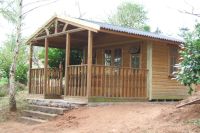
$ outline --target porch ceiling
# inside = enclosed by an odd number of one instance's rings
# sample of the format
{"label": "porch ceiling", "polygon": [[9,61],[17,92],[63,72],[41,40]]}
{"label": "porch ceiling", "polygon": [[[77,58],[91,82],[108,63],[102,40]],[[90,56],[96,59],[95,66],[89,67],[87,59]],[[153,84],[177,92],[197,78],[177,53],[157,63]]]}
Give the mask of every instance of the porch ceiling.
{"label": "porch ceiling", "polygon": [[[70,39],[71,43],[71,47],[74,48],[81,47],[85,47],[87,44],[87,31],[82,31],[78,32],[71,34],[71,38]],[[66,48],[66,36],[65,34],[63,35],[57,36],[49,38],[48,37],[49,47],[55,48],[59,48],[64,49]],[[37,40],[32,42],[32,45],[35,46],[39,46],[44,47],[45,41],[45,39],[40,39],[42,40]]]}

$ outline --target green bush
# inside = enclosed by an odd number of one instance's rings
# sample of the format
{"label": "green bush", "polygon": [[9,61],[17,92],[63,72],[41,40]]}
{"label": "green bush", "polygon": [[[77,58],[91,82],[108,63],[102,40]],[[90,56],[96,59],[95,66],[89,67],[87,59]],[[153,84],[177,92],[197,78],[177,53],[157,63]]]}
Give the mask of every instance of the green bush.
{"label": "green bush", "polygon": [[0,97],[3,97],[7,95],[8,94],[7,89],[8,85],[7,87],[8,83],[8,79],[6,78],[1,78],[0,81]]}
{"label": "green bush", "polygon": [[[10,78],[9,77],[10,66],[11,66],[14,55],[13,55],[15,47],[15,41],[16,37],[14,35],[10,35],[0,48],[0,77]],[[16,69],[15,80],[24,84],[26,84],[27,80],[27,73],[28,69],[27,60],[27,52],[26,50],[27,46],[23,44],[22,44],[19,51],[18,56],[18,57],[16,65]]]}
{"label": "green bush", "polygon": [[3,76],[0,80],[0,86],[2,86],[8,84],[8,79],[7,78],[3,78]]}
{"label": "green bush", "polygon": [[188,93],[191,94],[194,90],[194,88],[192,88],[192,84],[197,85],[199,85],[200,83],[200,23],[198,24],[196,24],[195,29],[194,31],[185,35],[185,38],[186,42],[184,45],[184,50],[180,52],[181,60],[181,61],[177,67],[179,68],[178,75],[177,73],[176,79],[177,79],[184,85],[189,87],[189,89]]}
{"label": "green bush", "polygon": [[15,80],[23,84],[26,84],[27,82],[27,76],[28,66],[25,64],[18,64],[16,70]]}
{"label": "green bush", "polygon": [[2,85],[4,86],[0,86],[0,97],[4,97],[8,94],[7,89],[7,85]]}

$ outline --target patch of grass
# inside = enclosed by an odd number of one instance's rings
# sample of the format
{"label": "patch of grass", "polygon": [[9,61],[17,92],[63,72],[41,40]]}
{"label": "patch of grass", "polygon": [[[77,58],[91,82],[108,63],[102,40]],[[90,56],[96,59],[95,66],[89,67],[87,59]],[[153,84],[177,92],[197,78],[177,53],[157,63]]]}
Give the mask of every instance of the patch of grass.
{"label": "patch of grass", "polygon": [[4,122],[8,120],[13,119],[19,116],[22,110],[26,108],[27,107],[27,103],[26,99],[27,93],[29,91],[25,90],[23,91],[21,91],[17,92],[16,96],[17,108],[17,112],[15,113],[10,113],[9,110],[9,99],[8,95],[7,97],[0,97],[0,122]]}
{"label": "patch of grass", "polygon": [[8,97],[0,97],[0,122],[3,122],[7,120],[8,118],[6,117],[8,117],[7,113],[9,112],[8,109],[9,105],[8,107],[9,104]]}
{"label": "patch of grass", "polygon": [[0,97],[5,97],[8,93],[7,89],[8,79],[6,78],[1,78],[0,81]]}
{"label": "patch of grass", "polygon": [[8,93],[6,87],[4,87],[0,86],[0,97],[5,97]]}
{"label": "patch of grass", "polygon": [[184,123],[195,125],[198,126],[200,126],[200,119],[195,119],[197,120],[189,120]]}
{"label": "patch of grass", "polygon": [[27,90],[23,90],[25,91],[21,91],[16,94],[17,107],[19,111],[20,110],[21,110],[27,107],[27,101],[26,100],[28,92]]}
{"label": "patch of grass", "polygon": [[8,83],[8,79],[7,78],[3,78],[3,76],[0,80],[0,86],[2,86]]}

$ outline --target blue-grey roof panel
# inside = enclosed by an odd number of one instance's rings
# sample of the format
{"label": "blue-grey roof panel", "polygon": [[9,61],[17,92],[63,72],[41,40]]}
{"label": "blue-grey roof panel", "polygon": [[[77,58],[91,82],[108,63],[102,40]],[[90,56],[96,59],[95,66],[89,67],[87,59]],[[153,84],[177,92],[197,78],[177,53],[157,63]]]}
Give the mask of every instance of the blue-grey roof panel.
{"label": "blue-grey roof panel", "polygon": [[82,20],[93,23],[98,25],[102,28],[108,30],[110,30],[120,32],[129,33],[127,34],[132,34],[140,36],[148,37],[158,39],[170,41],[181,43],[184,43],[184,40],[180,39],[179,39],[172,37],[166,35],[160,34],[149,32],[138,30],[132,28],[128,28],[120,26],[110,24],[106,23],[93,21],[89,20],[86,20],[82,19]]}

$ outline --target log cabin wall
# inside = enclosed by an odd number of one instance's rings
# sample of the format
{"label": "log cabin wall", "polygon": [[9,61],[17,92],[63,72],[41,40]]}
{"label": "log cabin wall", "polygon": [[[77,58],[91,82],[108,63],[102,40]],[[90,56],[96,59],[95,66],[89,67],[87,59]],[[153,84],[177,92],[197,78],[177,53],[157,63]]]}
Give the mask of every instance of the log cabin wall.
{"label": "log cabin wall", "polygon": [[[104,53],[106,49],[110,49],[112,52],[112,60],[114,57],[114,49],[119,48],[121,48],[122,52],[122,67],[131,67],[131,59],[130,48],[131,48],[136,45],[140,45],[140,68],[145,69],[146,69],[146,60],[147,48],[145,43],[146,42],[138,39],[127,37],[116,35],[108,34],[104,33],[104,34],[100,36],[94,40],[94,46],[96,53],[96,64],[101,65],[105,65],[104,62]],[[112,65],[113,67],[113,62]],[[101,32],[100,34],[102,34]]]}
{"label": "log cabin wall", "polygon": [[158,42],[153,42],[152,67],[152,99],[182,99],[187,96],[187,91],[186,87],[182,85],[178,82],[176,80],[172,80],[169,73],[169,52],[171,46],[173,46],[169,44],[165,44]]}
{"label": "log cabin wall", "polygon": [[[144,41],[138,39],[127,37],[117,35],[107,34],[101,34],[100,32],[101,36],[97,36],[96,40],[94,40],[94,52],[96,51],[97,52],[92,54],[97,56],[96,57],[96,62],[94,66],[93,65],[92,76],[92,85],[91,96],[95,97],[114,98],[140,98],[147,99],[146,83],[147,73],[148,72],[146,68],[146,47]],[[132,69],[131,64],[131,48],[136,45],[141,47],[140,48],[140,62],[139,69]],[[121,63],[120,68],[114,67],[115,50],[120,48],[121,50]],[[105,66],[104,59],[105,61],[104,56],[105,50],[111,50],[112,62],[110,66]]]}

